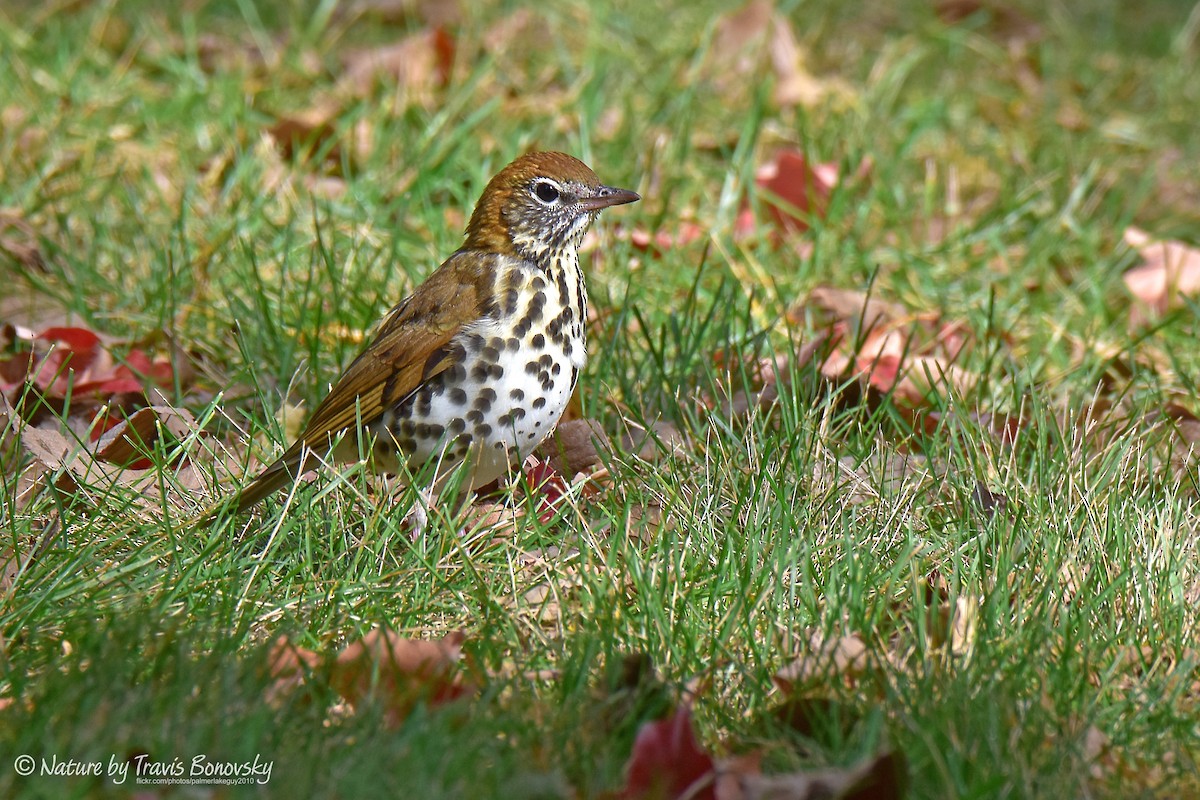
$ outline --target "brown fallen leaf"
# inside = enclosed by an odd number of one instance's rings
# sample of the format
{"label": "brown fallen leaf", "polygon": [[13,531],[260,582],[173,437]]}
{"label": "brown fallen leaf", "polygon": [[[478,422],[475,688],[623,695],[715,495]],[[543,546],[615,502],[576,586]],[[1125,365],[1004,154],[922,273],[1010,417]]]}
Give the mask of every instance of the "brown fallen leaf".
{"label": "brown fallen leaf", "polygon": [[314,652],[293,644],[287,636],[279,636],[272,644],[267,657],[267,670],[272,682],[266,691],[266,698],[269,703],[276,704],[305,682],[320,666],[321,658]]}
{"label": "brown fallen leaf", "polygon": [[774,674],[773,680],[778,688],[786,694],[790,694],[800,687],[816,684],[827,685],[834,680],[839,680],[849,686],[856,685],[870,665],[866,644],[857,633],[828,638],[818,630],[810,635],[804,653]]}
{"label": "brown fallen leaf", "polygon": [[359,120],[345,137],[339,132],[337,123],[343,113],[342,104],[333,97],[321,97],[309,107],[298,111],[277,115],[274,123],[266,129],[286,160],[305,161],[317,154],[322,154],[326,163],[333,169],[340,169],[344,160],[359,164],[372,150],[371,126],[364,120]]}
{"label": "brown fallen leaf", "polygon": [[350,51],[343,57],[344,71],[338,82],[337,92],[341,96],[364,98],[372,96],[376,86],[384,82],[397,93],[400,109],[412,103],[428,105],[432,102],[435,91],[448,83],[453,65],[456,45],[453,37],[442,26],[413,34],[392,44]]}
{"label": "brown fallen leaf", "polygon": [[777,105],[785,108],[795,106],[814,107],[829,98],[842,98],[851,99],[857,94],[849,82],[837,77],[816,77],[808,70],[808,56],[797,40],[789,19],[783,14],[776,12],[771,16],[772,29],[767,49],[776,79],[773,97]]}
{"label": "brown fallen leaf", "polygon": [[611,444],[606,433],[598,421],[587,419],[574,419],[561,422],[550,437],[538,447],[537,455],[546,460],[555,471],[564,476],[575,476],[581,473],[585,473],[601,463],[601,452],[611,451]]}
{"label": "brown fallen leaf", "polygon": [[622,452],[631,454],[645,461],[655,461],[662,457],[682,454],[686,445],[686,439],[683,433],[672,423],[660,420],[653,422],[648,428],[630,419],[626,418],[622,420],[626,429],[620,440]]}
{"label": "brown fallen leaf", "polygon": [[462,15],[462,9],[458,0],[354,0],[354,2],[340,2],[335,10],[335,19],[348,22],[363,18],[383,24],[396,25],[407,25],[415,22],[428,26],[444,26],[458,23]]}
{"label": "brown fallen leaf", "polygon": [[755,759],[744,758],[720,762],[716,767],[716,800],[858,800],[898,800],[906,795],[907,787],[907,764],[900,753],[884,752],[846,768],[832,768],[783,774],[762,774]]}
{"label": "brown fallen leaf", "polygon": [[436,641],[407,639],[386,628],[379,628],[351,644],[338,654],[330,676],[331,686],[348,701],[356,706],[369,697],[374,697],[381,703],[388,727],[397,728],[408,715],[415,704],[423,700],[434,705],[444,703],[462,696],[468,692],[458,665],[462,659],[462,645],[466,638],[464,632],[453,632]]}
{"label": "brown fallen leaf", "polygon": [[828,286],[818,286],[811,290],[805,301],[792,307],[788,312],[788,320],[794,324],[799,324],[804,321],[804,309],[813,306],[831,314],[835,320],[850,322],[857,330],[870,331],[910,319],[911,315],[902,304],[886,301],[859,290],[845,289]]}
{"label": "brown fallen leaf", "polygon": [[[123,468],[102,458],[96,450],[96,443],[83,436],[64,432],[61,422],[51,418],[36,426],[25,419],[0,394],[0,422],[8,426],[21,446],[53,480],[51,485],[69,501],[97,505],[112,498],[113,487],[125,488],[134,507],[157,513],[161,511],[164,485],[169,493],[165,499],[186,514],[194,513],[207,499],[204,493],[210,473],[214,474],[221,485],[232,485],[242,470],[239,457],[225,451],[214,452],[207,445],[197,449],[196,455],[204,455],[205,461],[202,467],[195,465],[194,457],[182,459],[172,467],[166,481],[158,468]],[[165,406],[155,406],[145,410],[132,429],[124,421],[102,445],[115,460],[142,453],[141,447],[148,447],[165,432],[178,440],[199,433],[194,420],[187,411]]]}
{"label": "brown fallen leaf", "polygon": [[144,454],[153,451],[155,444],[167,433],[176,441],[181,440],[197,428],[195,419],[188,411],[169,406],[150,406],[138,410],[99,437],[94,455],[99,460],[120,466],[141,465],[142,470],[151,466]]}
{"label": "brown fallen leaf", "polygon": [[19,212],[14,210],[0,209],[0,252],[25,267],[39,271],[44,271],[46,267],[45,259],[37,242],[37,234],[33,226],[29,224]]}
{"label": "brown fallen leaf", "polygon": [[980,17],[985,23],[984,29],[1000,38],[1034,41],[1041,37],[1041,27],[1030,18],[1010,3],[998,2],[994,0],[938,0],[934,7],[938,18],[947,25],[954,25],[974,17]]}

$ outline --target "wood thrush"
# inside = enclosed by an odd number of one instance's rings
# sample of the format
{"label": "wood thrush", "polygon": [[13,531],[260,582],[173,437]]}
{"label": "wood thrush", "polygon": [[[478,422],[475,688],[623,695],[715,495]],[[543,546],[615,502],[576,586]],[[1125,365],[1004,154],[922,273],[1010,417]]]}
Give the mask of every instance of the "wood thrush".
{"label": "wood thrush", "polygon": [[377,471],[398,472],[402,463],[415,470],[431,460],[440,460],[439,474],[466,460],[468,489],[486,484],[521,462],[554,428],[569,401],[585,361],[586,290],[577,248],[601,209],[641,199],[635,192],[602,185],[593,171],[581,161],[559,152],[534,152],[514,160],[489,182],[471,216],[463,246],[388,314],[370,345],[354,360],[313,413],[300,437],[240,493],[235,509],[244,510],[290,482],[341,439],[335,458],[353,461],[361,451],[372,453]]}

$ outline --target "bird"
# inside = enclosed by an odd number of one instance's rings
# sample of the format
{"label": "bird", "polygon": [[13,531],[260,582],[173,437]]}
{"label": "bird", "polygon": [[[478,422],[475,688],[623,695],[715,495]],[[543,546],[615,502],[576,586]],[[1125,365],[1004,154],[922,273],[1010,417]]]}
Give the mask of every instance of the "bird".
{"label": "bird", "polygon": [[636,192],[604,185],[589,166],[566,153],[543,151],[521,155],[497,173],[486,186],[471,215],[462,246],[408,296],[391,309],[370,341],[314,410],[300,436],[237,495],[233,512],[243,512],[290,483],[325,455],[350,462],[369,452],[375,471],[394,474],[411,473],[433,460],[439,463],[438,476],[465,462],[465,490],[488,484],[525,459],[555,428],[573,393],[586,360],[587,291],[578,252],[585,234],[603,209],[640,200]]}

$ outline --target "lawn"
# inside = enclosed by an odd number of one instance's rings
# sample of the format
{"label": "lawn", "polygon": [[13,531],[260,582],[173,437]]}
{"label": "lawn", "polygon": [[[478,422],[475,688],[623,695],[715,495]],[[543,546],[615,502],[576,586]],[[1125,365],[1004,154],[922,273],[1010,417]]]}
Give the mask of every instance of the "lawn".
{"label": "lawn", "polygon": [[[491,2],[158,3],[0,3],[0,794],[13,797],[815,797],[814,779],[847,784],[843,797],[1200,797],[1200,484],[1198,478],[1200,335],[1200,143],[1199,10],[1176,2],[790,2],[767,3]],[[246,514],[193,523],[280,451],[387,311],[460,245],[465,222],[489,177],[531,148],[568,151],[643,200],[604,212],[581,254],[591,300],[588,364],[558,437],[535,466],[478,498],[437,498],[424,531],[405,523],[419,487],[384,482],[361,463],[328,465]],[[251,773],[243,786],[213,780],[234,766]]]}

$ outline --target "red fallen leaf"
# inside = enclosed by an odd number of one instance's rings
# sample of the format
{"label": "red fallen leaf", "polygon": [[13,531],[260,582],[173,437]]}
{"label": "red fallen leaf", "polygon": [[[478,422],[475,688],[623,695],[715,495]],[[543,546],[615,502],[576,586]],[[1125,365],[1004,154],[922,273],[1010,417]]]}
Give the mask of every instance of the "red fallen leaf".
{"label": "red fallen leaf", "polygon": [[655,256],[661,256],[664,251],[677,247],[681,247],[703,238],[705,230],[695,222],[686,221],[680,223],[677,230],[673,233],[660,229],[652,234],[644,229],[635,229],[630,234],[630,242],[635,249],[643,252],[648,251]]}
{"label": "red fallen leaf", "polygon": [[569,491],[569,486],[566,480],[548,463],[539,461],[526,468],[525,476],[531,488],[537,495],[537,511],[538,519],[544,524],[549,522],[554,516],[558,506]]}
{"label": "red fallen leaf", "polygon": [[756,185],[770,193],[773,200],[768,207],[772,220],[785,232],[801,232],[808,229],[810,219],[824,217],[832,189],[838,183],[837,165],[832,163],[811,165],[799,150],[785,150],[778,153],[774,161],[760,168],[756,176]]}
{"label": "red fallen leaf", "polygon": [[75,327],[51,327],[40,332],[36,338],[47,341],[62,343],[73,352],[81,357],[93,355],[100,342],[100,337],[93,332],[86,329]]}
{"label": "red fallen leaf", "polygon": [[152,359],[137,347],[129,352],[123,363],[116,363],[95,332],[82,328],[61,326],[48,328],[33,336],[34,343],[49,342],[49,352],[44,352],[37,347],[32,351],[0,361],[0,390],[7,391],[30,382],[50,398],[61,399],[69,394],[75,399],[105,400],[121,394],[140,394],[148,384],[163,386],[171,384],[175,378],[173,368],[169,361]]}
{"label": "red fallen leaf", "polygon": [[757,227],[757,223],[752,209],[748,205],[740,210],[735,220],[733,228],[733,235],[736,240],[740,240],[753,234]]}
{"label": "red fallen leaf", "polygon": [[714,759],[697,744],[691,723],[690,708],[685,707],[666,719],[644,724],[637,735],[626,770],[626,784],[622,797],[628,800],[691,798],[698,800],[716,800],[714,785]]}
{"label": "red fallen leaf", "polygon": [[117,365],[113,370],[111,376],[89,382],[77,384],[73,389],[76,394],[96,394],[102,398],[124,393],[134,393],[141,392],[147,383],[160,386],[165,386],[171,383],[174,377],[173,369],[170,363],[165,361],[154,362],[142,351],[134,349],[125,358],[126,363]]}

